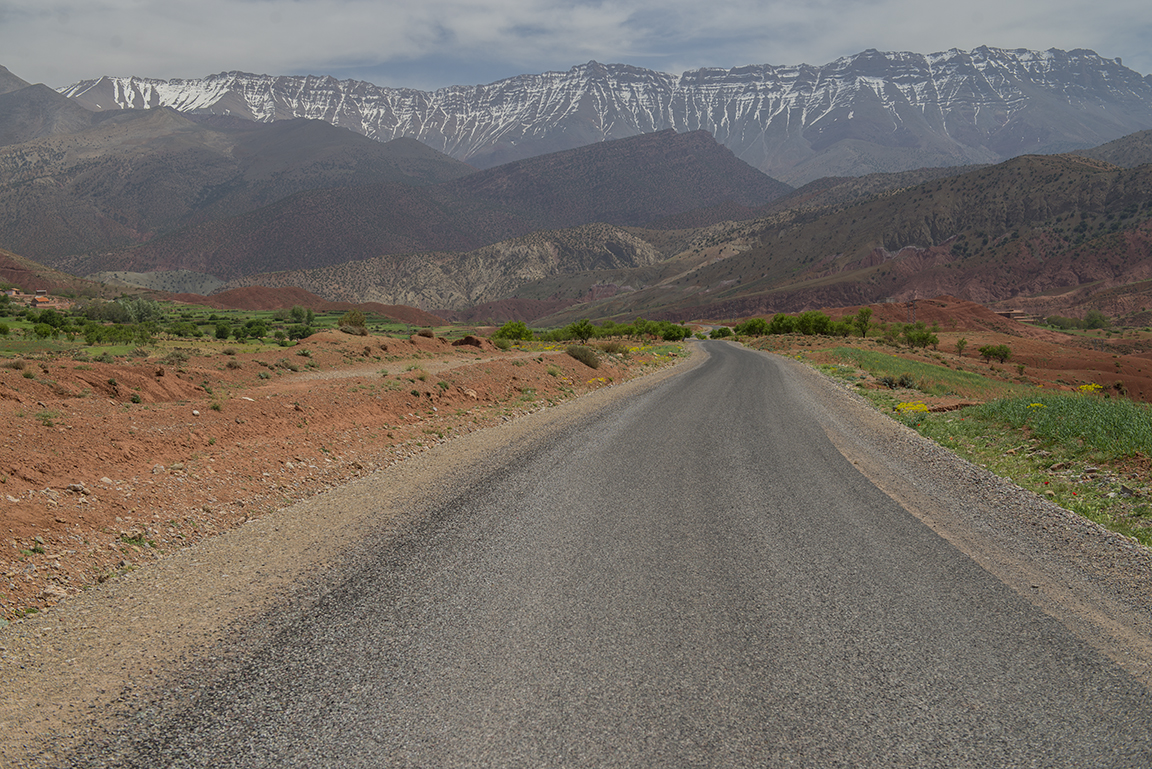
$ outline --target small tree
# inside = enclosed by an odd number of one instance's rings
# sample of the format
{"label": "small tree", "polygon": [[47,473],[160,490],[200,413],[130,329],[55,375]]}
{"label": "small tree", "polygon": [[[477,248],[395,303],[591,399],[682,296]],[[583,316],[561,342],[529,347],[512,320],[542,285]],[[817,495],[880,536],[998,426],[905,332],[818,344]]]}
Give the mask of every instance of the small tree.
{"label": "small tree", "polygon": [[860,333],[861,338],[866,338],[869,329],[871,325],[871,317],[874,311],[869,307],[862,307],[850,320],[851,325]]}
{"label": "small tree", "polygon": [[525,340],[530,341],[534,338],[533,333],[523,321],[508,321],[496,332],[492,335],[491,339],[520,340]]}
{"label": "small tree", "polygon": [[586,317],[566,327],[565,331],[573,338],[579,339],[583,344],[596,334],[596,329]]}
{"label": "small tree", "polygon": [[359,310],[355,309],[350,309],[338,319],[338,326],[343,327],[348,326],[360,328],[366,326],[366,319],[363,313]]}
{"label": "small tree", "polygon": [[1103,329],[1109,327],[1110,324],[1106,316],[1098,309],[1091,309],[1085,315],[1083,321],[1083,328],[1088,329]]}
{"label": "small tree", "polygon": [[1011,357],[1011,351],[1009,347],[1001,344],[1002,345],[986,345],[979,348],[979,352],[985,361],[990,362],[993,357],[1003,364]]}
{"label": "small tree", "polygon": [[965,349],[968,343],[967,339],[962,337],[956,341],[956,347],[958,356],[962,357]]}
{"label": "small tree", "polygon": [[921,348],[931,346],[935,347],[939,342],[938,338],[932,329],[927,328],[922,320],[915,323],[904,326],[902,330],[902,335],[907,345],[912,348]]}

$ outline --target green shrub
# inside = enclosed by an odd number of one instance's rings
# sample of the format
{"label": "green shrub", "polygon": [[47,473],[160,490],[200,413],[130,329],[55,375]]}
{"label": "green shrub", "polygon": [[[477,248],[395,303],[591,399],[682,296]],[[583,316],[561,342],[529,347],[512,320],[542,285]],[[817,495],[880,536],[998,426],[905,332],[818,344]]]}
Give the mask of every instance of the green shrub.
{"label": "green shrub", "polygon": [[338,322],[338,326],[342,328],[348,326],[361,328],[366,326],[366,318],[361,310],[351,309],[342,315]]}
{"label": "green shrub", "polygon": [[917,323],[905,325],[901,330],[901,335],[908,346],[912,348],[924,348],[930,346],[936,347],[939,343],[939,339],[935,333],[935,326],[930,329],[926,327],[923,321],[917,321]]}
{"label": "green shrub", "polygon": [[521,340],[530,341],[534,339],[533,333],[523,321],[508,321],[490,337],[494,340],[500,339],[507,340]]}
{"label": "green shrub", "polygon": [[763,318],[752,318],[736,325],[733,330],[737,336],[763,336],[769,334],[769,323]]}
{"label": "green shrub", "polygon": [[593,349],[584,345],[570,345],[566,351],[568,355],[594,369],[598,368],[600,364],[600,360]]}
{"label": "green shrub", "polygon": [[730,337],[732,336],[732,330],[726,326],[722,326],[712,330],[709,336],[712,339],[720,339]]}
{"label": "green shrub", "polygon": [[1104,329],[1109,327],[1110,323],[1106,316],[1098,309],[1091,309],[1084,316],[1082,327],[1086,329]]}
{"label": "green shrub", "polygon": [[293,325],[288,327],[287,332],[289,339],[297,340],[306,338],[314,333],[314,329],[310,326],[304,325]]}
{"label": "green shrub", "polygon": [[795,332],[795,320],[792,316],[782,313],[777,313],[769,323],[769,333],[774,335],[789,334]]}
{"label": "green shrub", "polygon": [[979,348],[978,352],[985,361],[989,361],[994,358],[1004,364],[1011,356],[1011,349],[1007,346],[1002,344],[1000,345],[986,345]]}

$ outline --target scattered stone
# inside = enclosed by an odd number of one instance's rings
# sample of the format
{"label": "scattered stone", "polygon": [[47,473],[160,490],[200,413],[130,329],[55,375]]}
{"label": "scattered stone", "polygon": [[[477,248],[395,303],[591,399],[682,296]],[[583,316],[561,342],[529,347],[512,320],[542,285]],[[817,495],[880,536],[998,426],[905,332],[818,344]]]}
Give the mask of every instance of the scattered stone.
{"label": "scattered stone", "polygon": [[186,468],[182,462],[175,462],[170,465],[169,469],[174,472],[179,472],[184,470]]}
{"label": "scattered stone", "polygon": [[114,485],[114,481],[110,478],[105,476],[100,479],[100,483],[107,485]]}
{"label": "scattered stone", "polygon": [[57,585],[48,585],[42,590],[41,597],[46,600],[54,600],[58,601],[68,597],[68,593],[67,590]]}
{"label": "scattered stone", "polygon": [[164,465],[158,463],[158,464],[154,465],[151,470],[152,474],[158,474],[163,473],[165,469]]}
{"label": "scattered stone", "polygon": [[87,487],[81,482],[69,484],[66,488],[70,492],[82,494],[87,494],[88,492]]}

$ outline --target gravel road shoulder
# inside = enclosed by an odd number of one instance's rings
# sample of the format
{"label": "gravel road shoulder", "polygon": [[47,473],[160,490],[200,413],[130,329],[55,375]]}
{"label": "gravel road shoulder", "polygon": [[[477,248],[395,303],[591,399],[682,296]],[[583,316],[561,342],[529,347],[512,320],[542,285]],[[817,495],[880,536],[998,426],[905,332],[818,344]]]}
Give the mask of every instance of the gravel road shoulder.
{"label": "gravel road shoulder", "polygon": [[1060,507],[948,451],[879,412],[853,390],[797,362],[781,358],[797,375],[796,381],[810,396],[813,412],[836,447],[878,487],[957,548],[1033,604],[1058,620],[1147,686],[1152,687],[1152,550]]}

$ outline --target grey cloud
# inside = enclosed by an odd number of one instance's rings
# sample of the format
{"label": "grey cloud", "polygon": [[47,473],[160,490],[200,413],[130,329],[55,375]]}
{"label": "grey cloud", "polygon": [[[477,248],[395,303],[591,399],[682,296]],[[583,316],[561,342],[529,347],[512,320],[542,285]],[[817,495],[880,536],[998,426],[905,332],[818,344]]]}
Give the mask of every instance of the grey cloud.
{"label": "grey cloud", "polygon": [[234,68],[263,73],[384,71],[387,67],[442,60],[460,68],[430,66],[438,85],[473,82],[468,62],[487,73],[504,72],[502,76],[567,68],[593,58],[678,72],[703,66],[822,63],[869,48],[926,52],[988,45],[1045,49],[1087,47],[1107,56],[1122,56],[1127,65],[1144,73],[1152,69],[1146,43],[1150,29],[1144,0],[1046,0],[931,2],[907,0],[826,0],[813,2],[736,0],[715,5],[686,0],[595,2],[547,0],[424,0],[420,4],[390,0],[64,0],[40,6],[0,0],[0,62],[19,76],[57,86],[104,74],[191,78]]}

